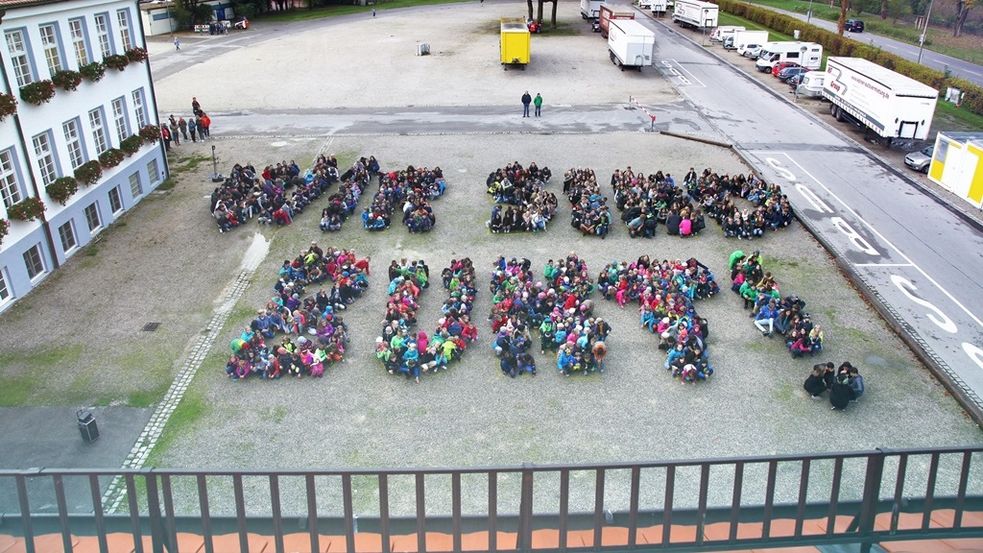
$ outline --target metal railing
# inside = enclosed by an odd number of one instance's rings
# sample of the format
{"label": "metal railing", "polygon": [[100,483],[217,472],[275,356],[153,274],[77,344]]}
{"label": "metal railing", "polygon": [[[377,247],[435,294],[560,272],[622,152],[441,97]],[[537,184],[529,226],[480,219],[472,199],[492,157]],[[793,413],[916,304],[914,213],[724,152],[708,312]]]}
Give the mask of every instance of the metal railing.
{"label": "metal railing", "polygon": [[[0,470],[0,506],[17,505],[0,517],[0,533],[23,541],[26,552],[37,552],[36,537],[60,536],[62,550],[70,552],[80,535],[97,540],[99,551],[109,552],[108,535],[121,532],[131,535],[134,551],[179,551],[179,532],[200,536],[206,553],[214,553],[216,535],[237,534],[239,551],[249,553],[249,535],[269,537],[276,553],[284,553],[288,525],[295,525],[313,551],[323,551],[323,540],[336,540],[349,553],[382,553],[396,550],[417,551],[619,551],[631,549],[672,551],[742,549],[796,545],[860,544],[863,551],[883,541],[983,537],[983,480],[972,460],[983,452],[983,447],[941,448],[582,465],[530,465],[479,468],[244,471],[146,470]],[[128,513],[106,513],[101,493],[112,478],[123,478]],[[373,508],[355,505],[352,479],[370,483]],[[303,509],[285,510],[280,485],[289,479],[302,483],[291,497]],[[68,509],[67,480],[84,483],[72,495],[84,494],[87,509]],[[31,511],[43,487],[54,496],[53,512]],[[330,508],[318,513],[326,492],[340,495]],[[213,498],[231,493],[232,506],[213,507]],[[484,512],[465,513],[464,501],[486,505]],[[450,502],[447,511],[432,506],[435,494]],[[516,492],[499,494],[501,483],[517,483]],[[407,513],[390,507],[396,498],[410,506]],[[378,538],[378,546],[368,547],[358,536]],[[336,481],[340,489],[324,489],[325,478]],[[448,538],[447,546],[435,546],[439,536]],[[573,474],[578,480],[576,494],[570,489]],[[189,485],[176,495],[178,480]],[[462,488],[464,480],[483,485]],[[449,481],[449,490],[432,484]],[[655,505],[641,498],[660,498]],[[262,486],[244,487],[246,480]],[[588,508],[571,508],[572,501]],[[746,502],[745,495],[761,496]]]}

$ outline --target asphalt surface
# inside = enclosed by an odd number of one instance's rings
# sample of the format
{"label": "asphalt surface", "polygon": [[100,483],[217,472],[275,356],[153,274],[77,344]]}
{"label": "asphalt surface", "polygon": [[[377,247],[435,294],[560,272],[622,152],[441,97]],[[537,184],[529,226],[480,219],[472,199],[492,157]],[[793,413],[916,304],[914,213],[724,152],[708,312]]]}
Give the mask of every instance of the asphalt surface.
{"label": "asphalt surface", "polygon": [[[979,85],[983,85],[983,66],[927,49],[923,49],[921,59],[922,65],[941,71],[950,70],[953,75],[960,77]],[[918,46],[867,32],[857,34],[846,32],[845,36],[864,43],[884,49],[891,53],[912,61],[918,61]],[[837,23],[814,17],[809,22],[811,24],[829,31],[837,32]],[[806,15],[787,10],[783,10],[764,6],[758,6],[768,9],[806,21]],[[981,48],[983,48],[983,41],[981,41]]]}
{"label": "asphalt surface", "polygon": [[697,106],[712,125],[768,179],[778,182],[786,189],[797,213],[888,307],[899,324],[964,390],[979,407],[983,388],[983,290],[978,275],[983,266],[983,232],[910,183],[854,143],[785,100],[778,99],[733,67],[725,64],[682,35],[688,32],[646,18],[642,22],[657,33],[655,60],[669,63],[675,71],[664,70],[684,96]]}

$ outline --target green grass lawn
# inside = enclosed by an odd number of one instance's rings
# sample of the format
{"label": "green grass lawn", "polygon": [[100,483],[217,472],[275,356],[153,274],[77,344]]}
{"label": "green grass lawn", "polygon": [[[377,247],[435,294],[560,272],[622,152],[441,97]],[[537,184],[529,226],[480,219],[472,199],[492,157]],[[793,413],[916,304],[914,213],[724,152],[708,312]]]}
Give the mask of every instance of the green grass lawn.
{"label": "green grass lawn", "polygon": [[302,21],[360,13],[372,12],[373,7],[379,11],[385,10],[418,6],[464,2],[470,0],[392,0],[370,6],[344,5],[335,5],[312,9],[297,9],[282,13],[260,15],[256,17],[256,21],[271,22],[287,22]]}
{"label": "green grass lawn", "polygon": [[[978,47],[982,38],[975,36],[951,37],[951,32],[946,28],[931,27],[928,32],[928,38],[925,47],[930,50],[974,63],[983,64],[983,48]],[[917,44],[920,33],[912,24],[901,21],[896,22],[891,19],[883,20],[876,14],[858,14],[851,11],[849,17],[861,17],[865,23],[867,31],[912,44]],[[806,14],[809,8],[809,2],[804,0],[746,0],[751,3]],[[837,21],[839,16],[839,8],[818,2],[812,2],[813,15],[818,18],[830,21]],[[859,39],[862,35],[854,36]]]}
{"label": "green grass lawn", "polygon": [[746,19],[728,13],[720,12],[718,18],[718,25],[722,26],[726,25],[731,26],[743,26],[748,30],[765,30],[769,32],[769,41],[790,41],[795,39],[791,36],[776,32],[763,26]]}

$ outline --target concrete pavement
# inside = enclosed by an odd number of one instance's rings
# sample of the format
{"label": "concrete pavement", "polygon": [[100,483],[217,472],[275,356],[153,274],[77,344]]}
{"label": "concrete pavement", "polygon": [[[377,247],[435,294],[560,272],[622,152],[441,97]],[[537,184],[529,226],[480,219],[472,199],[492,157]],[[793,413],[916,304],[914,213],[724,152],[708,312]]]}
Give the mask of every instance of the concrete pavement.
{"label": "concrete pavement", "polygon": [[[943,72],[948,69],[954,75],[979,85],[983,86],[983,66],[930,50],[926,48],[922,51],[921,64]],[[917,61],[919,46],[866,32],[859,34],[846,32],[845,36],[866,44],[881,48],[901,57],[913,61]],[[837,23],[830,21],[813,17],[809,23],[832,32],[837,32]],[[757,6],[768,9],[806,21],[807,16],[796,12],[763,6]]]}
{"label": "concrete pavement", "polygon": [[[664,71],[684,96],[697,106],[713,127],[767,178],[783,185],[800,218],[827,244],[842,265],[854,274],[914,344],[918,345],[978,416],[983,410],[983,320],[983,286],[978,276],[983,266],[983,233],[942,204],[909,183],[850,140],[786,100],[778,98],[732,66],[723,63],[672,26],[646,18],[641,21],[657,33],[656,59],[678,68],[676,72]],[[822,291],[817,291],[813,301],[822,301]]]}

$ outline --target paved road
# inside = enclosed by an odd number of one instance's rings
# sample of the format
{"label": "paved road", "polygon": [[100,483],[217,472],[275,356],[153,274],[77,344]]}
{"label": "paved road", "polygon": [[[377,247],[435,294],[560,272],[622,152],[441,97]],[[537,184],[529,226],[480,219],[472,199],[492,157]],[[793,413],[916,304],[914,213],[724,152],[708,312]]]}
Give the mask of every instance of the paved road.
{"label": "paved road", "polygon": [[642,21],[656,32],[656,57],[682,94],[700,108],[711,124],[769,179],[783,184],[798,214],[828,242],[836,253],[889,308],[897,322],[958,382],[962,383],[968,394],[981,408],[983,391],[983,294],[983,234],[934,199],[920,191],[844,137],[821,124],[790,103],[765,92],[759,85],[680,34],[691,34],[644,17]]}
{"label": "paved road", "polygon": [[[983,66],[926,49],[923,49],[921,64],[942,71],[948,68],[955,75],[979,85],[983,86]],[[901,57],[914,61],[918,60],[918,46],[870,33],[866,32],[861,34],[845,33],[845,35],[858,41],[880,47]],[[837,23],[814,17],[809,22],[814,25],[833,32],[837,32]],[[758,6],[788,15],[805,21],[807,16],[792,11],[773,8],[766,6]],[[980,39],[980,48],[983,49],[983,39]]]}

